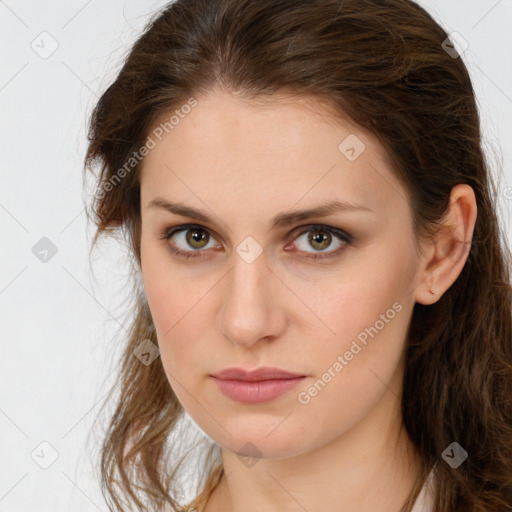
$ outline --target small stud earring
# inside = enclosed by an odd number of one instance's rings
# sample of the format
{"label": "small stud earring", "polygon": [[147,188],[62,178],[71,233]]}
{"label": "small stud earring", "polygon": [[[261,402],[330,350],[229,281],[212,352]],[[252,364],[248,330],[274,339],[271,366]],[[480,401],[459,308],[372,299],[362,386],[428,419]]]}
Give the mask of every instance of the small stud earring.
{"label": "small stud earring", "polygon": [[429,290],[431,294],[435,294],[435,291],[432,289]]}

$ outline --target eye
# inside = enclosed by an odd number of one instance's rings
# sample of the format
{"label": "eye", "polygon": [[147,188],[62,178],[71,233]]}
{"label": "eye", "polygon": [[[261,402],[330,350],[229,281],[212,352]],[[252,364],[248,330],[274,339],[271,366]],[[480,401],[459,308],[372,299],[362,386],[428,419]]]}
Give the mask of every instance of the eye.
{"label": "eye", "polygon": [[[337,228],[321,225],[308,226],[300,232],[298,237],[294,241],[293,245],[298,247],[301,252],[309,253],[306,258],[320,259],[335,257],[344,249],[346,245],[352,242],[351,236]],[[335,241],[334,250],[328,251],[324,251],[331,246]],[[314,248],[311,253],[308,248]]]}
{"label": "eye", "polygon": [[208,244],[214,239],[208,231],[200,226],[190,225],[180,226],[165,233],[163,238],[167,240],[172,240],[172,244],[168,244],[168,248],[171,253],[184,258],[197,257],[203,257],[203,249],[215,248]]}
{"label": "eye", "polygon": [[[298,235],[293,241],[293,246],[297,245],[300,251],[309,254],[304,258],[317,259],[336,257],[352,240],[352,236],[339,229],[329,226],[320,225],[304,226]],[[197,225],[182,225],[163,232],[161,239],[169,240],[168,249],[173,255],[186,259],[207,256],[207,249],[216,249],[221,247],[212,243],[215,239],[207,229]],[[325,251],[333,242],[337,242],[333,250]],[[307,249],[312,247],[313,251]],[[290,250],[285,248],[286,252]]]}

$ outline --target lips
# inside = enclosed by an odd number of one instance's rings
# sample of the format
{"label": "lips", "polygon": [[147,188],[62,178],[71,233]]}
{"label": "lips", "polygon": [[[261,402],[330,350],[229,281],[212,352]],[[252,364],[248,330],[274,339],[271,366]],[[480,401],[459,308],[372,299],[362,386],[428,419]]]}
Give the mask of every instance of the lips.
{"label": "lips", "polygon": [[286,371],[278,368],[267,367],[263,367],[255,370],[249,371],[239,368],[229,368],[212,375],[215,378],[226,380],[237,380],[250,382],[265,381],[265,380],[290,379],[302,377],[306,375]]}
{"label": "lips", "polygon": [[215,374],[211,375],[219,389],[224,395],[234,401],[247,404],[257,404],[271,401],[290,391],[298,385],[308,376],[290,372],[281,369],[265,367],[250,371],[239,368],[230,368]]}

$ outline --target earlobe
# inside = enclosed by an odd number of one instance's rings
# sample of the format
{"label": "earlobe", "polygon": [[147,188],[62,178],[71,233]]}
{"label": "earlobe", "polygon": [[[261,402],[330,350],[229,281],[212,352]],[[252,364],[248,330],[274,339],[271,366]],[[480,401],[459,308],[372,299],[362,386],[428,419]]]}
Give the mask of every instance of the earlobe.
{"label": "earlobe", "polygon": [[443,295],[439,291],[438,281],[436,279],[436,270],[434,270],[424,278],[416,288],[416,294],[415,301],[421,304],[426,305],[430,305],[436,302]]}
{"label": "earlobe", "polygon": [[436,234],[431,242],[433,250],[429,251],[423,263],[423,276],[416,290],[416,301],[422,304],[429,305],[437,301],[452,285],[461,273],[470,252],[477,213],[476,199],[473,189],[468,185],[462,184],[454,187],[451,192],[449,207]]}

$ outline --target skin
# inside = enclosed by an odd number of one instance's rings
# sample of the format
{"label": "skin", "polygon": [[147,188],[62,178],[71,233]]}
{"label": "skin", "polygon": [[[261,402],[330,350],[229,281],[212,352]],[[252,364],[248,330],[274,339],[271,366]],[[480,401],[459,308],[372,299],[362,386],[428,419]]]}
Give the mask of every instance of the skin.
{"label": "skin", "polygon": [[[407,329],[415,302],[432,305],[453,284],[465,264],[468,245],[456,241],[471,241],[476,215],[474,190],[464,184],[453,188],[446,224],[452,226],[416,250],[408,195],[393,174],[387,154],[373,136],[330,112],[328,106],[315,98],[299,99],[277,94],[271,102],[257,104],[220,89],[196,98],[199,102],[144,158],[141,177],[141,269],[145,290],[157,333],[161,360],[175,394],[197,425],[221,447],[226,476],[209,501],[205,511],[239,512],[325,510],[396,512],[402,506],[418,473],[419,458],[401,427],[400,403]],[[240,404],[222,395],[209,374],[234,366],[250,369],[270,365],[308,376],[299,387],[267,403],[255,405]],[[299,402],[298,393],[306,391],[348,350],[359,333],[374,325],[396,303],[401,308],[347,364],[307,404]],[[278,213],[310,208],[334,200],[361,204],[372,211],[340,212],[271,229],[270,220]],[[203,210],[214,219],[209,224],[147,205],[157,197]],[[332,236],[322,245],[308,242],[308,234],[319,235],[316,227],[301,236],[299,227],[314,224],[339,228],[352,236],[351,244]],[[201,226],[205,241],[192,247],[181,231],[168,240],[162,238],[169,229],[189,223]],[[352,162],[338,150],[339,143],[353,133],[366,145],[364,151]],[[250,235],[264,251],[250,264],[235,249]],[[185,259],[171,255],[167,248],[172,244],[186,251],[202,251],[205,257]],[[336,257],[314,260],[312,254],[333,252],[341,247]],[[261,457],[245,458],[240,455],[255,455],[246,445],[251,442]]]}

